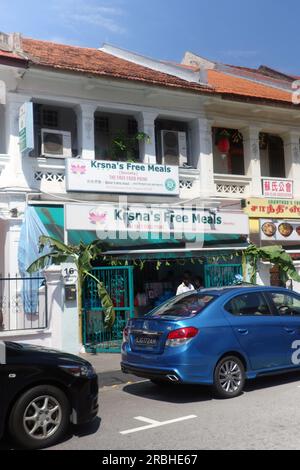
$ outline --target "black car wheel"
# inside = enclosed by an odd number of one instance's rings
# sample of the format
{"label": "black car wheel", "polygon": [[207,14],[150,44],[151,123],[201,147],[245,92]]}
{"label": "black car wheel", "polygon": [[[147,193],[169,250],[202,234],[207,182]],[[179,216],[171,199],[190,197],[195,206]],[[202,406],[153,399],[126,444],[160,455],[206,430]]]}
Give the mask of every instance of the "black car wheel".
{"label": "black car wheel", "polygon": [[214,374],[214,386],[213,384],[214,391],[218,397],[225,398],[233,398],[241,394],[244,387],[245,381],[245,369],[243,364],[240,359],[234,356],[228,356],[221,359],[218,363],[215,369]]}
{"label": "black car wheel", "polygon": [[70,407],[69,402],[66,396],[61,390],[56,387],[48,385],[41,385],[33,388],[27,391],[16,401],[11,412],[8,425],[10,434],[17,444],[24,448],[35,449],[46,447],[54,444],[61,439],[66,432],[68,428],[70,420]]}

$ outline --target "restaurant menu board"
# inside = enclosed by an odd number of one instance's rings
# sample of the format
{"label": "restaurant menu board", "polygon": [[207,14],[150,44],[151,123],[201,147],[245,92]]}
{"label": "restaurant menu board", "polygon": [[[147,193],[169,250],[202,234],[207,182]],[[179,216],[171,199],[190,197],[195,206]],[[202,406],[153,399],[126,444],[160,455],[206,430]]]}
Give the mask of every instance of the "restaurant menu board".
{"label": "restaurant menu board", "polygon": [[260,232],[261,240],[278,241],[296,241],[300,242],[300,221],[288,220],[260,219]]}

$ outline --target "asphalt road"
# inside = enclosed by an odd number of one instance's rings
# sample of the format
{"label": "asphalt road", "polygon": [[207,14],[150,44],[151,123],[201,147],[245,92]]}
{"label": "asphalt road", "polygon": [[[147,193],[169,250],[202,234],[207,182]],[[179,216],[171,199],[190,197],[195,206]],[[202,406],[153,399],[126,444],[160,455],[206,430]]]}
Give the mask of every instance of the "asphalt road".
{"label": "asphalt road", "polygon": [[[99,419],[91,425],[75,430],[75,434],[70,434],[64,441],[50,449],[73,449],[110,450],[143,449],[147,450],[222,449],[300,449],[300,372],[281,376],[264,378],[248,383],[244,394],[237,398],[229,400],[220,400],[213,398],[209,388],[196,386],[167,386],[162,388],[147,381],[109,386],[100,389],[100,404]],[[122,435],[121,432],[147,426],[153,427]],[[8,443],[1,443],[0,449],[10,448]],[[167,421],[166,425],[161,423]]]}

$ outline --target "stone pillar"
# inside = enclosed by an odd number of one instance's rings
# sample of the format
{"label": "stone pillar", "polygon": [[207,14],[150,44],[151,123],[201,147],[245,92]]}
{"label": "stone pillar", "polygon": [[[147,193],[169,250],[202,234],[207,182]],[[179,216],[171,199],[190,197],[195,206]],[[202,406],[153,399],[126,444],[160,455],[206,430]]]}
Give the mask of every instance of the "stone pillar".
{"label": "stone pillar", "polygon": [[10,218],[5,221],[6,228],[5,247],[4,263],[5,275],[9,274],[14,277],[19,272],[18,263],[18,252],[20,236],[21,227],[23,222],[23,218],[18,217],[16,218]]}
{"label": "stone pillar", "polygon": [[300,196],[300,148],[299,143],[300,133],[292,131],[282,135],[283,140],[284,144],[284,150],[285,166],[286,178],[293,180],[294,187],[293,188],[294,195],[298,197]]}
{"label": "stone pillar", "polygon": [[199,196],[206,198],[211,197],[215,195],[213,160],[212,128],[212,122],[203,118],[192,120],[191,126],[192,136],[192,146],[193,166],[199,170],[200,176],[199,174],[200,179]]}
{"label": "stone pillar", "polygon": [[65,288],[61,270],[61,266],[52,265],[44,271],[47,287],[48,317],[48,323],[51,334],[51,346],[56,349],[77,355],[80,351],[79,338],[79,326],[77,301],[65,301]]}
{"label": "stone pillar", "polygon": [[78,148],[78,153],[82,158],[87,159],[93,160],[95,157],[95,145],[94,126],[95,112],[98,106],[91,104],[81,104],[76,108],[77,120]]}
{"label": "stone pillar", "polygon": [[253,127],[247,127],[247,128],[239,129],[243,136],[244,157],[245,171],[246,176],[252,177],[251,188],[251,196],[261,197],[262,193],[261,174],[260,154],[259,141],[259,137],[260,129]]}
{"label": "stone pillar", "polygon": [[147,134],[150,138],[150,142],[140,142],[140,160],[145,163],[156,163],[157,161],[156,155],[155,134],[155,120],[159,114],[148,111],[144,111],[139,113],[136,117],[138,124],[138,128],[139,132],[143,132]]}

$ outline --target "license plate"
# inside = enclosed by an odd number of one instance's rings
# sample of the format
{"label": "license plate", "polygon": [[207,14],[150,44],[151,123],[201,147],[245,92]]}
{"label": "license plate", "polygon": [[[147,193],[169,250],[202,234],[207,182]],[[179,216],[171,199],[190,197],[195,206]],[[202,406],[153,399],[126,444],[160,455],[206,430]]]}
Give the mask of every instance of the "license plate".
{"label": "license plate", "polygon": [[157,337],[144,336],[140,336],[135,338],[135,344],[137,345],[154,346],[157,344]]}

